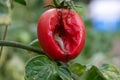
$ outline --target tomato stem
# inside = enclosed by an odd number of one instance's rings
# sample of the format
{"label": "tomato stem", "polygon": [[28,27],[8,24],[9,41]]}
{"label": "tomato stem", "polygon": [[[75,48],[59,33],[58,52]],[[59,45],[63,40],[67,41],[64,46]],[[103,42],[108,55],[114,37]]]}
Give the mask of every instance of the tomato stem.
{"label": "tomato stem", "polygon": [[51,4],[46,6],[46,7],[59,8],[69,9],[73,8],[74,10],[75,5],[74,5],[72,0],[53,0],[53,5],[51,5]]}
{"label": "tomato stem", "polygon": [[21,43],[10,41],[6,41],[0,40],[0,46],[7,46],[12,47],[19,48],[32,51],[35,52],[39,54],[45,54],[40,48],[36,48],[32,46],[23,44]]}

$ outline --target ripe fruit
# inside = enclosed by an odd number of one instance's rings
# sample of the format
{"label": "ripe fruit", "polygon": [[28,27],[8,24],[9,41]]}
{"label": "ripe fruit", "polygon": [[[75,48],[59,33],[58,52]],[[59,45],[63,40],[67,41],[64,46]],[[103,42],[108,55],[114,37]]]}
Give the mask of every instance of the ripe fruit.
{"label": "ripe fruit", "polygon": [[80,53],[84,46],[85,40],[85,30],[84,23],[82,19],[74,10],[70,9],[58,9],[54,8],[46,11],[42,14],[38,22],[38,27],[37,32],[39,41],[41,45],[41,46],[48,56],[53,59],[59,61],[67,62],[68,61],[75,58]]}

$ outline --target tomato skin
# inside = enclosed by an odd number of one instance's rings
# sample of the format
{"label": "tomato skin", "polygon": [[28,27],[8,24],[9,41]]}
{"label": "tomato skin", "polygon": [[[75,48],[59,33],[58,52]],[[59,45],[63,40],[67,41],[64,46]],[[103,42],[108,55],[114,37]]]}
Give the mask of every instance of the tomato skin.
{"label": "tomato skin", "polygon": [[[47,55],[51,58],[58,61],[68,62],[69,60],[73,59],[79,55],[79,54],[82,50],[84,46],[85,40],[85,30],[84,23],[82,19],[75,11],[70,9],[71,10],[67,9],[60,9],[52,8],[54,9],[50,9],[44,12],[40,17],[39,22],[38,20],[38,25],[37,32],[39,41],[41,46]],[[57,35],[57,39],[55,36]],[[58,41],[57,43],[56,38]],[[60,44],[59,42],[60,40]]]}

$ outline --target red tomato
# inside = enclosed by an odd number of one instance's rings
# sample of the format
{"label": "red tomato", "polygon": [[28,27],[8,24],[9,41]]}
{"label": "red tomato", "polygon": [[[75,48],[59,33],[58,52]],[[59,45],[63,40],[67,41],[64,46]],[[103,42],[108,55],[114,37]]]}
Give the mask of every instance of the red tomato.
{"label": "red tomato", "polygon": [[55,9],[50,9],[43,13],[40,18],[38,22],[38,30],[37,28],[39,43],[40,41],[41,46],[48,56],[53,59],[59,61],[67,62],[72,59],[73,59],[78,56],[79,52],[80,53],[84,46],[85,40],[85,30],[84,23],[82,19],[74,10],[68,9],[57,9],[53,8]]}

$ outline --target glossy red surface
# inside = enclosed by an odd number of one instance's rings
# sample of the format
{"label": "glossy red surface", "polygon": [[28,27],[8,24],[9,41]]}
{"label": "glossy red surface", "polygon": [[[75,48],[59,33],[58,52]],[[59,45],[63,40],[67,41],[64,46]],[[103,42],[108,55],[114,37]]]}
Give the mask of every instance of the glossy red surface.
{"label": "glossy red surface", "polygon": [[38,38],[41,46],[45,52],[48,56],[55,60],[60,61],[66,62],[72,59],[73,59],[79,55],[84,46],[85,40],[85,30],[84,23],[82,19],[74,10],[62,9],[50,9],[48,10],[41,15],[39,20],[38,23],[38,28],[37,30],[38,34]]}

